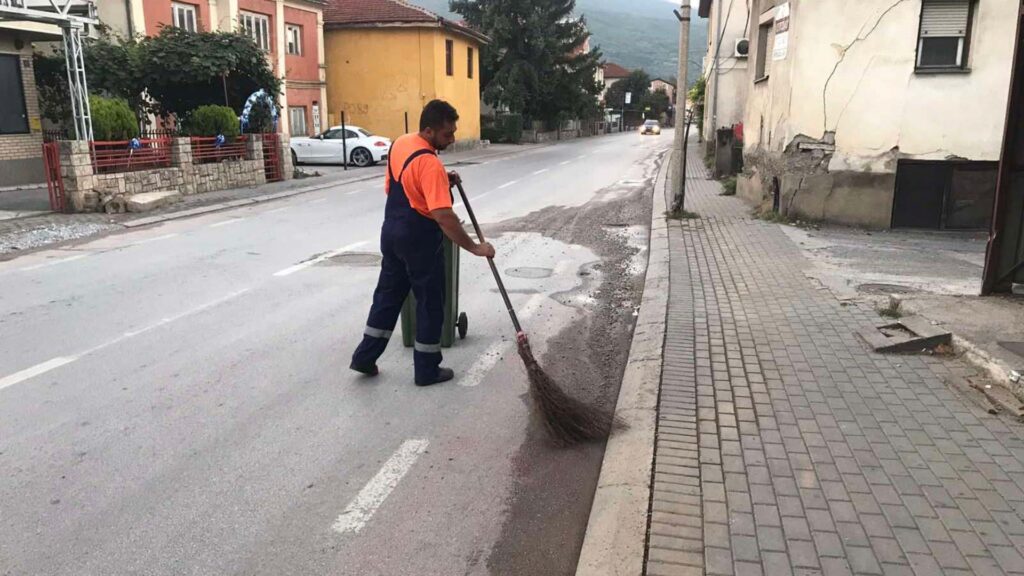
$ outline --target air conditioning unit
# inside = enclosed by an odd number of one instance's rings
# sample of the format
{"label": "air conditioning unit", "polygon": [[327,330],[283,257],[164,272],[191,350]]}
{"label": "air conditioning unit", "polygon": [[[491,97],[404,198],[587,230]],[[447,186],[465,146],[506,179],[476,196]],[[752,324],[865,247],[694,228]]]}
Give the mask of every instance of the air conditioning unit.
{"label": "air conditioning unit", "polygon": [[734,50],[734,54],[733,54],[735,58],[747,58],[749,53],[749,40],[745,38],[735,40]]}

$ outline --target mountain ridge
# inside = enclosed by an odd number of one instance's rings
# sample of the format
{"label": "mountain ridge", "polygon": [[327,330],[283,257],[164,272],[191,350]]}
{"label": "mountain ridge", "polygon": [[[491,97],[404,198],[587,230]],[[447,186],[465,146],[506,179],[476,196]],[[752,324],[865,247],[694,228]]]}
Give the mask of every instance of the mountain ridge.
{"label": "mountain ridge", "polygon": [[[671,10],[679,5],[665,0],[576,0],[576,12],[585,16],[592,35],[591,44],[600,48],[606,61],[614,62],[629,69],[643,69],[652,77],[670,78],[677,75],[679,24]],[[692,85],[698,76],[707,47],[707,21],[698,17],[694,8],[688,53],[690,64],[688,84]],[[448,0],[405,0],[450,19],[459,20],[460,16],[448,10]]]}

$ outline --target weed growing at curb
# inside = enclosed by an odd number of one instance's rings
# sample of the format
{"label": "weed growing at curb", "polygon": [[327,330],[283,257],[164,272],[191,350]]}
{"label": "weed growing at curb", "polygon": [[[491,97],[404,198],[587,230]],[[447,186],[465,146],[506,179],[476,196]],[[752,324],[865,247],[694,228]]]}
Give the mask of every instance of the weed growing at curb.
{"label": "weed growing at curb", "polygon": [[737,178],[734,176],[730,176],[722,180],[722,184],[723,190],[720,195],[723,196],[735,196],[737,189]]}
{"label": "weed growing at curb", "polygon": [[893,298],[889,300],[888,305],[882,308],[878,308],[877,311],[879,315],[886,318],[897,319],[901,318],[903,316],[902,309],[902,302],[897,299]]}
{"label": "weed growing at curb", "polygon": [[665,216],[670,219],[676,220],[693,219],[699,219],[700,215],[696,213],[683,209],[679,210],[673,210],[665,212]]}
{"label": "weed growing at curb", "polygon": [[781,213],[768,209],[756,210],[752,213],[752,217],[769,223],[792,224],[794,221]]}

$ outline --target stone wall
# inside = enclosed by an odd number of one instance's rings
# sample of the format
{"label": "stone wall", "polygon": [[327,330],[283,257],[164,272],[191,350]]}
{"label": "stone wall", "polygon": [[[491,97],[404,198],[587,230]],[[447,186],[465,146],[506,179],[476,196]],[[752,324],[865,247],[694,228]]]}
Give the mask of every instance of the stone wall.
{"label": "stone wall", "polygon": [[[70,210],[74,212],[91,212],[104,210],[106,203],[112,200],[126,201],[133,195],[145,192],[173,191],[184,196],[234,188],[258,186],[266,183],[261,139],[256,138],[248,140],[244,158],[201,164],[194,163],[190,138],[175,138],[172,142],[170,167],[95,175],[88,142],[68,141],[60,143],[61,173]],[[282,176],[285,180],[290,179],[293,171],[287,137],[281,137]]]}

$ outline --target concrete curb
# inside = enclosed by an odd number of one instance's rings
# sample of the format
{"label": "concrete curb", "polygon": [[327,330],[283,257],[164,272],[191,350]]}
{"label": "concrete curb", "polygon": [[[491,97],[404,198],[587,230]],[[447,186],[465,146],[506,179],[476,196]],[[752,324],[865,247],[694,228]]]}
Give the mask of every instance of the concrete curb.
{"label": "concrete curb", "polygon": [[614,415],[627,423],[630,428],[614,432],[608,441],[576,574],[580,576],[640,576],[643,572],[651,489],[652,469],[656,437],[657,407],[661,378],[669,289],[669,225],[665,215],[667,208],[664,190],[672,159],[668,154],[654,185],[649,258],[640,310]]}
{"label": "concrete curb", "polygon": [[[280,192],[222,202],[133,220],[123,223],[124,227],[130,229],[201,215],[214,212],[286,198],[302,194],[350,184],[375,180],[382,178],[382,174],[374,174],[365,176],[343,180],[334,180],[329,183],[318,184]],[[450,165],[454,167],[463,163],[526,153],[547,145],[534,145],[524,149],[493,152],[486,154],[480,154],[453,161]]]}
{"label": "concrete curb", "polygon": [[242,206],[251,205],[294,196],[338,186],[378,179],[379,175],[374,175],[353,179],[333,181],[326,183],[252,197],[232,200],[154,216],[141,218],[125,222],[123,226],[130,229],[178,219],[185,218]]}
{"label": "concrete curb", "polygon": [[955,350],[961,353],[966,360],[984,373],[998,385],[1004,388],[1009,395],[1015,399],[1016,403],[1003,403],[1003,408],[1012,413],[1018,413],[1019,406],[1024,403],[1024,382],[1018,377],[1015,381],[1014,374],[1020,370],[1011,366],[987,352],[983,348],[964,338],[953,334],[953,345]]}

